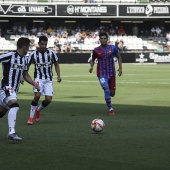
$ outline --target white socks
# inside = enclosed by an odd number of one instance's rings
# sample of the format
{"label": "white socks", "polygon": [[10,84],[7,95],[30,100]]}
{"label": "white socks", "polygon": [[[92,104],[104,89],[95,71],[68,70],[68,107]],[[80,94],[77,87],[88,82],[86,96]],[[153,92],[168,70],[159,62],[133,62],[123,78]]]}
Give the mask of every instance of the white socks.
{"label": "white socks", "polygon": [[15,133],[15,127],[16,121],[17,113],[19,109],[19,107],[14,107],[10,109],[8,115],[8,122],[9,130],[9,134],[11,134]]}
{"label": "white socks", "polygon": [[38,108],[38,111],[40,111],[45,108],[44,107],[42,104],[42,102]]}
{"label": "white socks", "polygon": [[34,118],[35,111],[37,106],[33,106],[31,105],[30,113],[30,117],[33,118]]}

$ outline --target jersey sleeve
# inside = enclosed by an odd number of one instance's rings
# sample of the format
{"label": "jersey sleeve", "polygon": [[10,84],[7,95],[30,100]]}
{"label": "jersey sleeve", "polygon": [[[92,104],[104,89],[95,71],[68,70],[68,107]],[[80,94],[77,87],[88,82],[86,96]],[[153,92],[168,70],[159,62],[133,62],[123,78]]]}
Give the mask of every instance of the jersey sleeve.
{"label": "jersey sleeve", "polygon": [[10,52],[8,53],[7,53],[0,55],[0,62],[4,62],[4,63],[9,61],[11,59],[12,55],[12,53]]}
{"label": "jersey sleeve", "polygon": [[28,56],[27,63],[29,65],[31,65],[32,61],[33,61],[34,51]]}
{"label": "jersey sleeve", "polygon": [[58,58],[57,54],[53,51],[51,49],[52,61],[54,63],[58,62]]}

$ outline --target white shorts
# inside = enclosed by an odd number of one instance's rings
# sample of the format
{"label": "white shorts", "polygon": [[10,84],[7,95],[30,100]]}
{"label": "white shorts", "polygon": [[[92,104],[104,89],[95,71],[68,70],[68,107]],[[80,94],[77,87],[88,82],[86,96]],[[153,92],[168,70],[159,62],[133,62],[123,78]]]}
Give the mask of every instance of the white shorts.
{"label": "white shorts", "polygon": [[17,100],[17,96],[15,92],[13,92],[10,96],[6,97],[4,90],[0,89],[0,105],[9,110],[9,108],[7,104],[10,100]]}
{"label": "white shorts", "polygon": [[36,79],[35,78],[35,82],[39,83],[40,89],[40,91],[38,91],[34,86],[34,92],[40,92],[42,95],[47,96],[53,96],[53,82],[48,80]]}

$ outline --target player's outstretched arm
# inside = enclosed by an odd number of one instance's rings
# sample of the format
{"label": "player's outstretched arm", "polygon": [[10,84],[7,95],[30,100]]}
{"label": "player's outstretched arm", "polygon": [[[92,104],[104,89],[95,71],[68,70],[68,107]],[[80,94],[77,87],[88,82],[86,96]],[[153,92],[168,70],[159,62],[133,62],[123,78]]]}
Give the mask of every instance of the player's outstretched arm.
{"label": "player's outstretched arm", "polygon": [[25,81],[34,86],[36,86],[34,87],[38,90],[40,90],[39,84],[35,83],[32,79],[28,73],[28,71],[24,71],[23,76],[25,80]]}

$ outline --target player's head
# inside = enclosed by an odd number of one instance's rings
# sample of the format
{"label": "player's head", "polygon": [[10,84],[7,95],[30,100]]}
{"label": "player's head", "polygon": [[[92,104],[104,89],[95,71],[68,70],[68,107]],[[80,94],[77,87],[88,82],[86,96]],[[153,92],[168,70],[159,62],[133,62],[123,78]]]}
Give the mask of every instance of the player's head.
{"label": "player's head", "polygon": [[26,55],[29,49],[30,41],[28,38],[22,37],[18,39],[17,44],[17,52],[19,50],[21,55]]}
{"label": "player's head", "polygon": [[101,34],[100,32],[99,39],[100,41],[102,46],[106,46],[107,44],[108,38],[108,34],[106,32],[102,32]]}
{"label": "player's head", "polygon": [[38,44],[39,46],[39,51],[43,52],[44,51],[45,51],[47,47],[48,39],[46,36],[41,36],[40,35]]}
{"label": "player's head", "polygon": [[22,37],[18,39],[17,43],[17,47],[18,49],[23,47],[24,46],[29,46],[30,42],[30,40],[28,38]]}
{"label": "player's head", "polygon": [[106,32],[102,32],[99,34],[99,38],[100,37],[104,36],[107,37],[108,40],[108,34]]}

